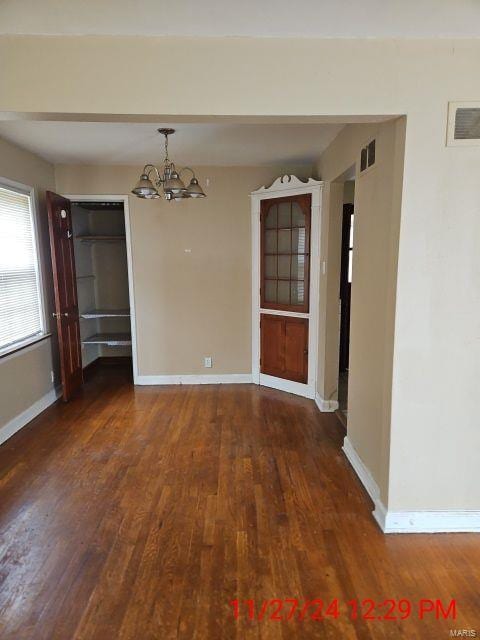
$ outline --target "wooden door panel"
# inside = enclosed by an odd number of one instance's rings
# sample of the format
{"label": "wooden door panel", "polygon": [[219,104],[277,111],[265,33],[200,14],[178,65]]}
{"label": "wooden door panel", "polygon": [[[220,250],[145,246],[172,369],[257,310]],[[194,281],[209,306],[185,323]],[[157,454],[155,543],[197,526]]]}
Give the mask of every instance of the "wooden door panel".
{"label": "wooden door panel", "polygon": [[307,383],[308,373],[308,320],[304,318],[297,318],[287,317],[285,320],[285,378],[302,383]]}
{"label": "wooden door panel", "polygon": [[266,314],[261,314],[261,373],[306,384],[308,377],[308,319]]}
{"label": "wooden door panel", "polygon": [[284,352],[285,346],[284,333],[285,331],[284,318],[281,316],[261,314],[261,371],[266,374],[278,377],[282,377],[284,369]]}
{"label": "wooden door panel", "polygon": [[55,314],[57,322],[63,395],[63,399],[67,401],[83,383],[79,317],[77,296],[73,238],[70,201],[52,192],[47,191],[47,205],[55,299]]}

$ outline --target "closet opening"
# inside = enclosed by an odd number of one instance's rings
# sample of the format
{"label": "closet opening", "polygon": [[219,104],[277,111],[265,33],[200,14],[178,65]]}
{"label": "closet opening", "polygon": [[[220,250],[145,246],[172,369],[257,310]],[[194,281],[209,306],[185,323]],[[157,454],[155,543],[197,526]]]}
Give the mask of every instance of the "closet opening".
{"label": "closet opening", "polygon": [[124,200],[81,200],[71,199],[71,210],[80,336],[83,379],[87,380],[101,369],[104,374],[121,368],[128,371],[128,375],[132,379],[132,332],[131,309],[125,207]]}

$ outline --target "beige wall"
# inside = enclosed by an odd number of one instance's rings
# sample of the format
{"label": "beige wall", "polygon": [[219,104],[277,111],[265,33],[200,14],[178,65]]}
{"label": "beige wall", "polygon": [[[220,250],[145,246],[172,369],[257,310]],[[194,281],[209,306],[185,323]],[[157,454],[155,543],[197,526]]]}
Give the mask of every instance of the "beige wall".
{"label": "beige wall", "polygon": [[[10,421],[48,393],[54,386],[51,380],[51,371],[54,370],[58,384],[59,378],[55,354],[56,350],[55,338],[53,337],[12,355],[0,359],[0,429]],[[0,139],[0,178],[6,178],[34,188],[38,207],[37,214],[41,244],[41,256],[45,286],[47,322],[50,322],[52,303],[51,275],[48,233],[45,208],[45,190],[55,188],[54,167],[38,157]]]}
{"label": "beige wall", "polygon": [[[479,509],[480,489],[476,472],[480,442],[476,386],[479,378],[480,346],[478,335],[480,264],[478,198],[478,173],[480,147],[461,148],[445,147],[447,108],[449,100],[476,100],[480,99],[479,39],[431,40],[231,38],[1,37],[0,42],[0,111],[80,114],[93,118],[115,114],[157,115],[154,120],[162,122],[166,114],[176,119],[219,115],[240,118],[264,116],[348,116],[354,120],[374,114],[407,115],[407,124],[395,319],[391,422],[391,449],[388,505],[395,509]],[[176,75],[184,80],[168,86],[152,79],[170,77],[173,59]]]}
{"label": "beige wall", "polygon": [[[199,167],[197,173],[208,194],[207,199],[168,203],[163,200],[146,201],[131,196],[129,202],[131,225],[133,265],[137,330],[139,375],[230,374],[251,372],[251,269],[250,192],[265,184],[270,184],[280,173],[280,168],[248,167]],[[138,179],[140,167],[92,167],[63,165],[56,167],[57,188],[63,194],[127,194]],[[203,365],[204,356],[213,357],[213,367],[206,369]],[[309,174],[311,169],[292,170]]]}
{"label": "beige wall", "polygon": [[[392,371],[395,298],[405,125],[405,119],[401,118],[379,125],[350,125],[344,129],[322,155],[318,167],[322,179],[331,182],[325,192],[324,213],[325,226],[323,251],[327,256],[327,275],[322,277],[325,295],[320,298],[326,309],[320,312],[327,321],[320,324],[320,343],[325,343],[324,388],[319,387],[319,394],[335,398],[338,380],[339,296],[339,281],[342,215],[344,196],[344,184],[336,181],[352,164],[356,163],[354,245],[351,306],[348,423],[348,437],[379,486],[384,504],[388,502],[388,474]],[[376,164],[370,169],[360,174],[358,163],[360,148],[372,138],[376,138]]]}

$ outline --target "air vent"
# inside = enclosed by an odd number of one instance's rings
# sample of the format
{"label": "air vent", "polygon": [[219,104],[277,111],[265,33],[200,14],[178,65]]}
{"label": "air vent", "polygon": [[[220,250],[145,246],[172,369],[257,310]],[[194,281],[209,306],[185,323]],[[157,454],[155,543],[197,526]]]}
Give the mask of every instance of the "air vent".
{"label": "air vent", "polygon": [[449,109],[447,143],[449,145],[480,145],[480,103],[449,103]]}
{"label": "air vent", "polygon": [[470,139],[468,140],[476,139],[480,139],[480,108],[457,108],[455,116],[455,119],[454,140]]}
{"label": "air vent", "polygon": [[373,138],[366,146],[361,149],[360,162],[360,172],[364,172],[375,164],[376,150],[376,142]]}

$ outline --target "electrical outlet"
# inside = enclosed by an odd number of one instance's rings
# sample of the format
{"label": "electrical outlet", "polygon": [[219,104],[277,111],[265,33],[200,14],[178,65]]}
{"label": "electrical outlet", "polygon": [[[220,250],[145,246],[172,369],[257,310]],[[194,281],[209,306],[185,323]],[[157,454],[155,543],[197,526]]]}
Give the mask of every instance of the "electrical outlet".
{"label": "electrical outlet", "polygon": [[205,357],[204,360],[204,367],[207,368],[211,368],[212,366],[212,358],[210,357]]}

